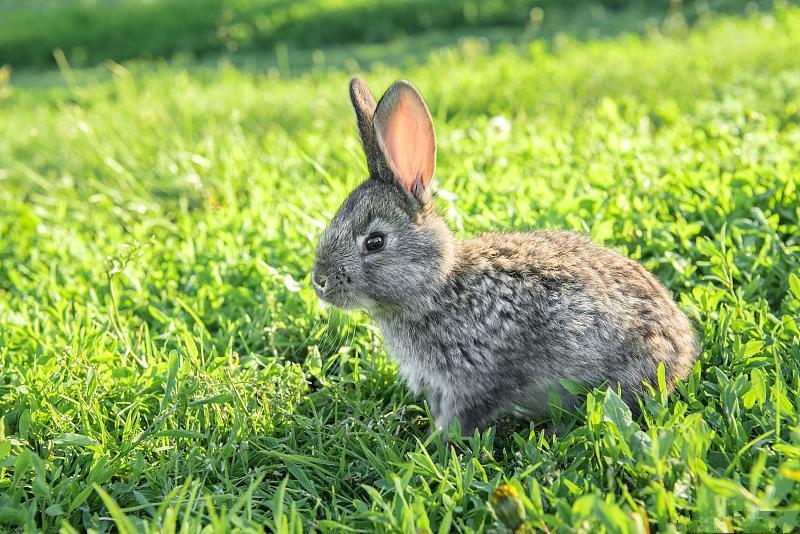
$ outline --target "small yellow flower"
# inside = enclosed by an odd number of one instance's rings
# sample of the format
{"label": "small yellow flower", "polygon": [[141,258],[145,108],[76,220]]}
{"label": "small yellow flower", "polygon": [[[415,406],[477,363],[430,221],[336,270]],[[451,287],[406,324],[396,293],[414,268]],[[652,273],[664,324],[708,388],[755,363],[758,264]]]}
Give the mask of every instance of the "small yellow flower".
{"label": "small yellow flower", "polygon": [[516,488],[507,484],[503,484],[495,490],[490,500],[490,505],[496,519],[512,530],[516,529],[525,521],[525,509],[521,498]]}

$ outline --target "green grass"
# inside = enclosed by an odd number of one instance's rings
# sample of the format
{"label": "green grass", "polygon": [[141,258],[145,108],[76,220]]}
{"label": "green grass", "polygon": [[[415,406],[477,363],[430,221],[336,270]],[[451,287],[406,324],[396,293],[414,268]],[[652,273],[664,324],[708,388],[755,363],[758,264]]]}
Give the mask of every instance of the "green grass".
{"label": "green grass", "polygon": [[546,420],[503,425],[480,436],[456,438],[454,451],[430,437],[427,407],[407,392],[367,317],[322,311],[307,283],[316,239],[339,203],[366,172],[346,94],[347,69],[314,68],[293,77],[232,67],[115,66],[106,79],[92,82],[65,70],[66,83],[26,88],[0,80],[0,459],[0,520],[2,528],[55,530],[224,529],[295,531],[503,531],[493,514],[492,494],[504,483],[517,490],[529,527],[553,531],[796,530],[800,525],[800,211],[800,59],[800,8],[781,7],[746,17],[704,19],[688,31],[677,18],[645,35],[581,41],[565,36],[515,49],[468,38],[403,68],[377,63],[364,76],[377,93],[401,76],[416,82],[434,113],[439,141],[438,204],[461,236],[492,229],[567,228],[585,232],[644,264],[665,283],[697,326],[703,350],[692,375],[669,397],[658,389],[642,400],[644,416],[634,422],[614,394],[596,390],[575,415],[552,415],[564,429],[550,436]]}

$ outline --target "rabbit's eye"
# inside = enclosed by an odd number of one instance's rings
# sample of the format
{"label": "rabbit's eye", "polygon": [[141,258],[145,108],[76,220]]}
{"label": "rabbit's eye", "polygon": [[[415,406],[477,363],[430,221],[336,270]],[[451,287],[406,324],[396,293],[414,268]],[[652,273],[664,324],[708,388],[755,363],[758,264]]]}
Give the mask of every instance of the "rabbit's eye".
{"label": "rabbit's eye", "polygon": [[384,247],[385,243],[385,235],[377,233],[373,233],[368,236],[364,242],[366,250],[370,252],[374,252],[380,250]]}

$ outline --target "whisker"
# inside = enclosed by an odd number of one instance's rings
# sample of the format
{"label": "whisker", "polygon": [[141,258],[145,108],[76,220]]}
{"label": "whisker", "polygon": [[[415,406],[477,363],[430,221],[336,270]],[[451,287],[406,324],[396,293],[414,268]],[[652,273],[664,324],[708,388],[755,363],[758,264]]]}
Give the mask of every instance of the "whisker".
{"label": "whisker", "polygon": [[334,364],[331,369],[331,373],[338,373],[341,366],[341,362],[342,354],[341,350],[342,346],[341,339],[341,330],[342,322],[345,318],[349,321],[350,317],[349,314],[345,314],[341,312],[337,312],[339,316],[340,321],[339,328],[337,328],[338,337],[336,345],[338,345],[337,349],[334,353],[336,359]]}
{"label": "whisker", "polygon": [[308,331],[308,334],[303,341],[298,344],[294,346],[294,350],[289,353],[287,359],[292,360],[297,356],[298,356],[302,349],[306,347],[306,346],[313,336],[316,330],[322,322],[322,317],[320,315]]}
{"label": "whisker", "polygon": [[327,345],[338,338],[338,325],[340,320],[339,315],[337,310],[333,309],[329,317],[326,330],[319,342],[321,349],[325,350]]}

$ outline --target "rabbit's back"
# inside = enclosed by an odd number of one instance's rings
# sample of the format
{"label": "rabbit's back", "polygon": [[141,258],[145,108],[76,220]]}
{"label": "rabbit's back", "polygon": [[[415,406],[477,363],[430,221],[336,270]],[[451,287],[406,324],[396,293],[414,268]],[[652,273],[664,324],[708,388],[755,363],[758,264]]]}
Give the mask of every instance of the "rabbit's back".
{"label": "rabbit's back", "polygon": [[[617,363],[622,367],[618,372],[633,371],[629,364],[641,361],[643,369],[664,362],[668,380],[675,376],[684,378],[691,368],[697,350],[695,337],[688,319],[679,309],[664,286],[650,273],[636,262],[610,249],[598,245],[582,235],[565,231],[541,231],[526,233],[499,233],[483,234],[462,244],[460,270],[453,273],[454,278],[468,278],[481,285],[478,280],[481,275],[497,282],[495,287],[509,284],[521,293],[516,301],[527,325],[548,324],[555,341],[566,336],[581,340],[585,353],[601,355],[605,364]],[[545,343],[551,336],[542,332],[541,339]]]}

